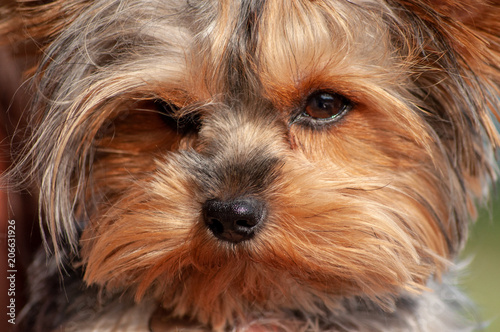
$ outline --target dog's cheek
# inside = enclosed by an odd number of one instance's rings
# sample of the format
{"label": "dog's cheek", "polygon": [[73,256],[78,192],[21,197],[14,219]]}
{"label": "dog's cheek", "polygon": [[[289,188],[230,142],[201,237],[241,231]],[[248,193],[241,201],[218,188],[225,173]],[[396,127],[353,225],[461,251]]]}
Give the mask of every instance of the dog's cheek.
{"label": "dog's cheek", "polygon": [[[96,284],[108,290],[115,290],[125,286],[137,287],[141,283],[147,287],[161,274],[165,273],[171,277],[180,273],[180,267],[188,264],[192,238],[195,231],[199,213],[189,176],[182,169],[171,167],[158,176],[159,171],[131,185],[125,190],[110,204],[102,204],[98,213],[93,216],[80,241],[82,261],[86,268],[85,281],[90,284]],[[160,168],[163,163],[157,162],[155,167]]]}
{"label": "dog's cheek", "polygon": [[429,277],[444,267],[436,253],[446,253],[448,249],[439,228],[427,208],[392,183],[368,177],[353,179],[340,172],[330,175],[309,169],[305,172],[295,165],[300,170],[289,174],[291,180],[283,184],[279,197],[274,197],[272,218],[256,239],[263,264],[283,270],[304,283],[336,295],[368,295],[397,293],[400,289],[419,290]]}
{"label": "dog's cheek", "polygon": [[[327,245],[313,247],[303,246],[311,257],[329,257],[331,262],[353,262],[341,268],[332,267],[330,274],[338,273],[343,280],[348,280],[355,275],[360,284],[376,279],[385,280],[387,285],[424,284],[431,274],[438,274],[446,267],[443,263],[455,250],[459,231],[453,219],[456,215],[450,202],[452,189],[448,185],[458,186],[456,174],[451,174],[447,158],[432,139],[432,131],[408,108],[394,107],[386,109],[362,106],[352,112],[326,130],[315,131],[311,129],[292,128],[297,147],[297,154],[301,153],[310,165],[290,176],[296,184],[302,183],[304,187],[283,195],[290,200],[282,205],[296,207],[287,211],[297,220],[302,220],[301,227],[312,232],[309,241],[315,238],[332,244],[329,249]],[[407,276],[389,282],[394,271],[407,271]],[[347,252],[341,257],[347,248],[351,248],[356,259],[349,260]],[[285,229],[291,230],[300,229],[292,224]],[[399,260],[400,266],[386,263]],[[305,176],[306,172],[317,175],[315,179],[311,175]],[[380,273],[376,278],[370,271]],[[448,181],[443,181],[442,176],[448,177]],[[301,165],[301,161],[292,163]],[[415,120],[411,124],[408,119]]]}

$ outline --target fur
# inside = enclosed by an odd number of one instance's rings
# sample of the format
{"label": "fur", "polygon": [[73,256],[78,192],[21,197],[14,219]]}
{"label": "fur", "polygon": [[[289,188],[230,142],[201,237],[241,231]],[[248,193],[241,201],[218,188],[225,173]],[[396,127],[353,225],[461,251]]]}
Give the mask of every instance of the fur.
{"label": "fur", "polygon": [[[476,218],[476,204],[487,200],[489,186],[495,181],[495,153],[500,140],[494,124],[499,111],[500,3],[496,1],[399,0],[263,1],[58,0],[49,2],[27,1],[5,4],[0,28],[16,59],[29,58],[26,70],[32,101],[22,118],[27,119],[22,147],[13,149],[15,164],[3,177],[38,194],[41,220],[47,254],[40,251],[31,268],[31,297],[23,312],[26,329],[33,331],[159,331],[184,327],[186,331],[467,331],[479,326],[458,317],[465,302],[446,277],[465,242],[470,222]],[[229,201],[248,196],[265,205],[265,220],[251,240],[235,243],[216,238],[203,222],[202,205],[210,199]],[[303,114],[318,90],[348,99],[350,108],[335,121],[319,121]]]}

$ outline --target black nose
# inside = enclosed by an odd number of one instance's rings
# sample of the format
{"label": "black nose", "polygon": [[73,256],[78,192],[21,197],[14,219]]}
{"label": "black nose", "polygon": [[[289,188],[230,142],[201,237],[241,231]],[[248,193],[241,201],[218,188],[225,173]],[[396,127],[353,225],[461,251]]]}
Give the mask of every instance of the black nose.
{"label": "black nose", "polygon": [[254,235],[259,226],[263,221],[266,215],[266,209],[263,202],[254,198],[242,198],[229,201],[224,201],[217,199],[212,199],[205,202],[202,208],[204,221],[207,226],[217,238],[228,242],[237,243],[242,241],[251,239]]}

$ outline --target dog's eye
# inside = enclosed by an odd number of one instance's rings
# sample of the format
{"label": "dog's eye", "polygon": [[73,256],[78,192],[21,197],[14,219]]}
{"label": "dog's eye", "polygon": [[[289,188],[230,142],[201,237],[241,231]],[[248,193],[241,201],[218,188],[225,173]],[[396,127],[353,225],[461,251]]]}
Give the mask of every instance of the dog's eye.
{"label": "dog's eye", "polygon": [[173,130],[182,135],[198,132],[201,126],[200,122],[200,118],[199,114],[190,113],[183,116],[179,116],[179,107],[172,103],[167,102],[163,100],[155,100],[154,103],[155,107],[162,116],[162,120]]}
{"label": "dog's eye", "polygon": [[319,120],[328,121],[335,120],[341,116],[352,107],[352,102],[345,97],[339,94],[319,91],[312,94],[308,97],[304,107],[303,114],[314,119]]}

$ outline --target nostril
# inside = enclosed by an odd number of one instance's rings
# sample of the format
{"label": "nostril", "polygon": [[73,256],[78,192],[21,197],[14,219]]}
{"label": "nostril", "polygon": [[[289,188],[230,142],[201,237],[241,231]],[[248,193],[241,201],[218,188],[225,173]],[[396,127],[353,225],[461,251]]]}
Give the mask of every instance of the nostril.
{"label": "nostril", "polygon": [[257,228],[263,221],[266,215],[266,211],[264,203],[257,199],[247,197],[228,201],[224,201],[217,199],[212,199],[205,202],[202,208],[204,221],[206,225],[215,236],[219,239],[235,243],[247,240],[253,237]]}
{"label": "nostril", "polygon": [[209,217],[205,222],[208,227],[215,233],[219,233],[223,232],[224,228],[222,224],[218,219]]}
{"label": "nostril", "polygon": [[256,225],[255,222],[247,220],[237,220],[236,223],[236,225],[241,227],[250,228],[254,227]]}

